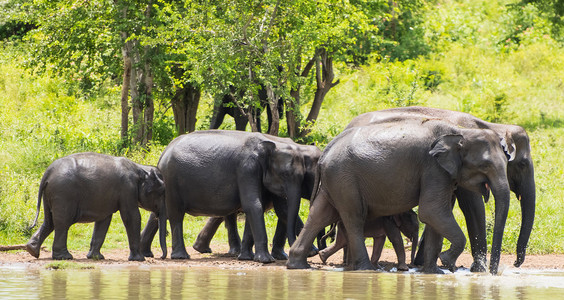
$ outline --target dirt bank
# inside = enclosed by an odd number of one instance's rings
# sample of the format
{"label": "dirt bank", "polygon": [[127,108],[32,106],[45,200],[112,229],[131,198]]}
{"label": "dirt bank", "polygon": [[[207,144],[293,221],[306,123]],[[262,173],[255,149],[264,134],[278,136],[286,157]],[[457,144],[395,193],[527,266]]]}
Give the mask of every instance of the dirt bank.
{"label": "dirt bank", "polygon": [[[122,249],[101,251],[107,259],[96,261],[86,259],[86,252],[74,251],[70,250],[75,258],[73,262],[93,265],[99,268],[106,266],[118,266],[153,265],[157,266],[184,267],[196,266],[205,267],[214,267],[226,269],[285,268],[285,261],[278,261],[274,263],[265,265],[250,261],[240,261],[233,257],[225,255],[228,249],[228,245],[218,244],[212,244],[213,254],[201,254],[191,248],[187,248],[192,259],[183,261],[169,259],[149,258],[144,262],[131,262],[127,260],[128,250]],[[23,264],[40,267],[53,262],[50,251],[43,250],[39,259],[35,259],[25,251],[18,251],[0,252],[0,265]],[[521,267],[527,269],[553,269],[564,270],[564,254],[551,254],[549,255],[527,255],[525,262]],[[342,267],[342,250],[329,259],[327,265],[322,264],[318,256],[308,259],[312,267],[322,269],[338,267]],[[395,266],[396,257],[393,249],[384,249],[381,259],[381,264],[388,270]],[[464,252],[457,262],[457,266],[469,268],[472,261],[470,253]],[[502,255],[500,268],[513,268],[514,255]],[[153,251],[156,256],[161,256],[160,249],[154,247]],[[407,250],[408,262],[411,253]],[[371,249],[367,249],[370,254]]]}

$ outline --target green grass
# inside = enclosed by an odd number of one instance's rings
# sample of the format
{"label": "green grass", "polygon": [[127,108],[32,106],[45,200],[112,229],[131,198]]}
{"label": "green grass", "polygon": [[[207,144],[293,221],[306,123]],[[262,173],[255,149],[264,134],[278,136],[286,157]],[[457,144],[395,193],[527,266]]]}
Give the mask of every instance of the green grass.
{"label": "green grass", "polygon": [[[509,1],[445,1],[444,5],[429,11],[426,40],[435,48],[428,56],[406,61],[384,61],[354,70],[338,65],[337,77],[342,82],[329,92],[310,138],[322,148],[346,126],[351,119],[361,113],[390,107],[416,104],[468,112],[487,120],[522,125],[529,133],[536,174],[537,194],[536,219],[528,249],[529,253],[564,253],[564,138],[564,49],[545,34],[544,24],[539,24],[532,32],[521,34],[521,45],[506,41],[510,14],[501,4]],[[125,156],[138,163],[156,165],[164,146],[155,144],[147,149],[121,149],[119,138],[119,87],[109,85],[91,97],[77,95],[75,86],[63,78],[29,74],[20,68],[20,51],[25,51],[25,43],[19,46],[1,45],[0,58],[0,245],[25,244],[35,229],[29,229],[35,215],[39,182],[46,167],[57,158],[76,152],[89,151]],[[503,252],[514,253],[521,220],[518,200],[512,197],[503,244]],[[69,249],[85,251],[89,246],[93,224],[74,224],[69,235]],[[120,217],[115,214],[102,250],[127,247],[127,238]],[[186,245],[190,247],[207,218],[186,215],[184,225]],[[204,129],[209,124],[212,101],[206,94],[200,104],[197,128]],[[276,218],[270,211],[266,217],[269,238],[273,236]],[[221,226],[214,242],[227,242],[226,230]],[[488,220],[493,223],[494,204],[492,200],[486,205]],[[455,207],[455,216],[466,232],[464,220],[459,209]],[[302,201],[301,219],[306,220],[308,202]],[[227,118],[223,128],[234,129],[232,118]],[[43,244],[50,249],[53,235]],[[148,213],[142,212],[143,223],[147,221]],[[244,222],[239,222],[240,233]],[[281,132],[285,132],[283,120]],[[156,239],[153,246],[159,248]]]}

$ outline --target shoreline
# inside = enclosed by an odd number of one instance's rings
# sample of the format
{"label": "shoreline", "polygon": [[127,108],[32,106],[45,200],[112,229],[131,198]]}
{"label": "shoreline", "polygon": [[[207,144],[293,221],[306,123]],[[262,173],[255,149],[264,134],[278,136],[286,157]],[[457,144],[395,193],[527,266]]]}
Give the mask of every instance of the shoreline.
{"label": "shoreline", "polygon": [[[75,259],[66,261],[73,264],[83,265],[85,269],[89,268],[130,267],[164,267],[168,268],[197,267],[205,267],[223,269],[250,270],[255,269],[286,269],[286,260],[278,260],[273,263],[265,264],[252,261],[242,261],[232,256],[227,255],[228,245],[224,244],[212,244],[211,247],[214,253],[201,254],[190,247],[187,249],[191,257],[187,260],[178,260],[154,258],[146,258],[144,262],[128,261],[127,259],[129,252],[125,249],[101,250],[106,259],[102,260],[91,260],[86,258],[87,251],[76,251],[70,250]],[[500,270],[513,270],[518,272],[519,269],[536,270],[555,270],[564,271],[564,254],[527,255],[523,264],[520,268],[512,266],[515,259],[515,254],[502,254],[500,262]],[[41,250],[40,258],[36,259],[24,250],[15,250],[17,251],[0,252],[0,266],[21,265],[28,267],[46,268],[50,265],[62,262],[51,259],[51,251]],[[327,264],[323,264],[318,256],[308,258],[308,262],[314,270],[333,270],[337,268],[343,268],[342,259],[343,250],[328,258]],[[387,271],[394,270],[397,260],[395,253],[392,249],[384,248],[379,264]],[[471,253],[464,251],[457,261],[456,267],[469,268],[472,262]],[[152,248],[155,256],[160,257],[160,249]],[[410,260],[410,251],[406,250],[406,256],[409,263]],[[370,254],[372,247],[367,247]]]}

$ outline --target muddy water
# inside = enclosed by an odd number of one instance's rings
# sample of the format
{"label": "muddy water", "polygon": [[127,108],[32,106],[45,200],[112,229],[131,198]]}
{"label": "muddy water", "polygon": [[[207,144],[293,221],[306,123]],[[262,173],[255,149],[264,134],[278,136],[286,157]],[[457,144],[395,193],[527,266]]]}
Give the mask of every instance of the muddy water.
{"label": "muddy water", "polygon": [[560,271],[505,271],[502,276],[478,275],[463,270],[455,273],[438,276],[411,273],[386,273],[364,272],[270,270],[266,269],[248,270],[228,270],[204,268],[122,267],[101,268],[86,270],[48,270],[35,267],[31,268],[24,265],[0,266],[0,299],[141,299],[160,298],[183,299],[337,299],[363,299],[375,297],[402,299],[478,299],[561,299],[564,294],[564,273]]}

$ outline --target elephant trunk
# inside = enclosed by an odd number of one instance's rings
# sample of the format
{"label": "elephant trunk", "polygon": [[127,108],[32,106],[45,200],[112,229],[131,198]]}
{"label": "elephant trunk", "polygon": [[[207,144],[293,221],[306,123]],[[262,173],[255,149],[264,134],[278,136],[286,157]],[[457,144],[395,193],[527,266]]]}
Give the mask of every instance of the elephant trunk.
{"label": "elephant trunk", "polygon": [[516,261],[514,263],[514,267],[519,267],[524,262],[527,246],[534,222],[535,214],[536,196],[533,172],[531,169],[531,174],[526,184],[523,185],[519,190],[519,194],[521,207],[522,219],[521,227],[516,249],[517,255]]}
{"label": "elephant trunk", "polygon": [[166,242],[167,228],[166,223],[167,219],[166,208],[163,200],[163,204],[162,203],[161,207],[158,219],[159,235],[159,240],[162,251],[162,254],[161,259],[165,259],[167,255],[167,247]]}
{"label": "elephant trunk", "polygon": [[415,265],[415,258],[417,250],[419,238],[418,231],[417,233],[416,231],[412,237],[412,241],[411,258],[411,264]]}
{"label": "elephant trunk", "polygon": [[299,214],[299,210],[301,202],[301,194],[298,188],[289,188],[287,193],[288,199],[287,197],[288,207],[287,233],[288,241],[289,245],[292,246],[297,236],[296,229],[297,219]]}
{"label": "elephant trunk", "polygon": [[493,194],[495,198],[495,220],[490,262],[490,273],[497,274],[500,259],[502,242],[504,230],[508,214],[509,207],[510,191],[506,176],[500,176],[496,181],[496,183],[490,182]]}

